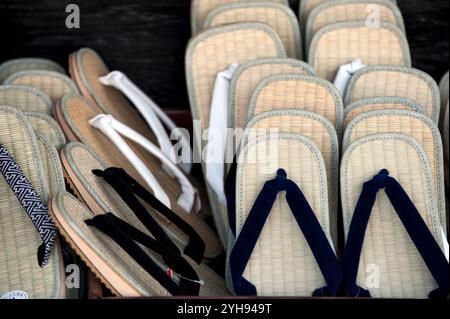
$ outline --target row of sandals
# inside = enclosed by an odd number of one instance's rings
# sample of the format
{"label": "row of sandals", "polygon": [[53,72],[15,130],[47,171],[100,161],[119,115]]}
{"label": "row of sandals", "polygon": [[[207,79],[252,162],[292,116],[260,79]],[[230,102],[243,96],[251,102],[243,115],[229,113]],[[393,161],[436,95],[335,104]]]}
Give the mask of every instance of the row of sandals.
{"label": "row of sandals", "polygon": [[[437,125],[448,131],[448,100],[441,105],[439,87],[429,75],[411,67],[411,57],[401,12],[394,1],[343,0],[329,1],[302,0],[300,4],[300,24],[285,1],[218,1],[192,0],[191,19],[193,34],[186,51],[186,78],[193,117],[208,131],[207,140],[201,130],[194,132],[195,149],[205,151],[203,170],[218,234],[227,253],[226,276],[229,290],[238,295],[254,295],[335,296],[343,286],[347,295],[355,297],[408,298],[448,298],[448,249],[442,138]],[[448,92],[448,77],[442,81],[443,92]],[[302,43],[299,30],[305,32]],[[445,150],[448,155],[448,135]]]}
{"label": "row of sandals", "polygon": [[[350,296],[422,298],[448,296],[448,254],[441,139],[437,126],[441,109],[437,84],[423,72],[410,68],[410,57],[398,10],[390,1],[329,1],[313,9],[317,1],[301,1],[301,22],[311,34],[307,63],[295,59],[303,56],[299,24],[291,10],[281,1],[228,4],[224,1],[192,1],[193,38],[187,47],[186,72],[192,115],[209,132],[207,142],[194,130],[194,155],[186,132],[178,128],[157,105],[120,71],[110,72],[98,54],[90,49],[82,49],[69,56],[69,78],[57,63],[41,59],[16,59],[0,65],[0,170],[5,179],[0,179],[0,295],[4,298],[50,298],[77,297],[66,283],[64,265],[76,263],[79,257],[111,292],[117,296],[226,295],[336,296],[342,285]],[[398,26],[382,23],[374,27],[362,22],[340,22],[349,18],[367,17],[367,4],[375,4],[385,18],[394,16]],[[202,163],[207,190],[190,175],[192,158],[211,145],[215,146]],[[225,281],[207,265],[226,250]],[[246,129],[231,142],[231,161],[225,161],[229,141],[224,140],[226,127]],[[168,130],[177,136],[182,153],[176,155]],[[345,231],[345,250],[339,246],[341,223]],[[218,234],[205,221],[212,214]],[[337,72],[339,81],[329,83]],[[339,175],[342,205],[339,205]]]}
{"label": "row of sandals", "polygon": [[[206,265],[224,251],[215,233],[205,220],[210,214],[205,192],[197,181],[189,175],[190,165],[176,165],[162,147],[169,140],[165,127],[175,127],[174,123],[122,73],[109,71],[100,56],[91,49],[82,49],[69,56],[69,78],[55,62],[41,59],[15,59],[0,65],[0,76],[3,82],[0,88],[0,142],[1,146],[0,167],[4,178],[0,178],[0,249],[2,256],[0,264],[0,294],[5,298],[49,298],[78,297],[85,280],[71,276],[82,272],[73,272],[74,266],[86,264],[93,273],[114,295],[132,297],[142,296],[201,295],[212,296],[229,294],[224,280]],[[70,256],[66,251],[73,251],[82,262]],[[125,96],[129,97],[136,107],[132,106]]]}

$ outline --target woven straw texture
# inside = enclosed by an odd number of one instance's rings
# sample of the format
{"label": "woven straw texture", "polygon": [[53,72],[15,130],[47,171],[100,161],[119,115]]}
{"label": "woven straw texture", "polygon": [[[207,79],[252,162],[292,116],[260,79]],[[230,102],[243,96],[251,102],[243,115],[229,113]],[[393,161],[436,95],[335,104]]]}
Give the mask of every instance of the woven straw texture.
{"label": "woven straw texture", "polygon": [[[72,54],[69,60],[70,72],[85,98],[91,102],[90,106],[97,113],[104,113],[113,115],[119,121],[132,128],[158,146],[157,141],[155,136],[137,110],[132,106],[121,92],[114,88],[101,84],[99,77],[106,75],[110,72],[106,65],[99,55],[94,51],[88,48],[84,48]],[[152,171],[160,171],[160,161],[135,143],[133,147],[135,151]],[[187,176],[193,185],[198,191],[202,204],[202,209],[199,213],[200,216],[210,216],[210,210],[205,189],[199,182],[190,176]],[[177,183],[173,178],[169,178],[164,172],[159,172],[161,178],[173,192],[180,192],[179,187]],[[184,211],[180,206],[174,209],[184,213]],[[108,141],[106,145],[112,145]],[[173,203],[172,207],[177,204]]]}
{"label": "woven straw texture", "polygon": [[[64,128],[71,141],[79,141],[90,147],[100,160],[104,162],[107,167],[113,166],[123,168],[142,185],[146,185],[143,180],[130,163],[111,142],[99,131],[89,125],[88,120],[98,115],[90,106],[89,102],[85,99],[76,95],[68,95],[63,98],[57,110],[59,114],[58,119]],[[167,177],[166,173],[160,169],[160,164],[153,161],[148,163],[147,165],[165,191],[171,200],[172,210],[192,226],[200,235],[204,239],[207,246],[207,251],[204,255],[208,258],[216,257],[220,253],[221,249],[220,244],[214,233],[200,217],[196,214],[186,214],[183,209],[176,204],[181,191],[178,184],[174,179]],[[167,225],[172,229],[176,230],[175,226]],[[133,143],[129,142],[130,147],[134,147]]]}
{"label": "woven straw texture", "polygon": [[[67,232],[69,229],[77,235],[82,241],[73,242],[73,248],[80,253],[78,246],[83,243],[93,250],[99,259],[103,262],[119,276],[129,285],[134,288],[135,294],[127,293],[120,291],[115,292],[124,296],[168,296],[170,293],[155,280],[126,253],[121,247],[100,231],[95,228],[86,225],[85,220],[93,218],[94,214],[68,193],[59,193],[53,203],[52,208],[55,220],[57,224],[64,220],[68,225],[68,230],[58,225],[62,233]],[[106,268],[92,269],[100,273],[106,270]],[[94,262],[86,256],[87,262]]]}
{"label": "woven straw texture", "polygon": [[[236,204],[236,227],[238,235],[242,228],[258,194],[266,181],[274,178],[279,167],[285,169],[289,178],[298,184],[316,215],[325,232],[329,234],[327,186],[325,167],[320,151],[316,145],[306,138],[296,134],[266,135],[248,142],[244,147],[239,157],[237,173]],[[255,286],[259,296],[311,296],[314,290],[324,285],[324,279],[303,234],[299,228],[283,194],[279,194],[278,198],[275,202],[268,218],[247,265],[243,276]],[[267,151],[261,151],[265,147]]]}
{"label": "woven straw texture", "polygon": [[55,62],[50,60],[38,58],[21,58],[10,60],[5,62],[0,65],[0,84],[4,82],[7,78],[17,72],[22,71],[39,70],[43,70],[61,73],[62,74],[66,74],[65,70],[61,66]]}
{"label": "woven straw texture", "polygon": [[100,56],[94,51],[88,48],[84,48],[72,54],[72,60],[70,72],[72,77],[77,84],[83,96],[89,100],[92,106],[96,111],[112,115],[118,120],[128,126],[133,128],[152,142],[157,142],[154,136],[147,126],[147,125],[138,112],[128,101],[122,93],[113,87],[104,85],[98,79],[110,73],[110,71]]}
{"label": "woven straw texture", "polygon": [[[449,144],[450,140],[449,131],[449,104],[447,101],[447,104],[445,108],[444,116],[445,121],[444,121],[442,133],[444,145],[445,155],[446,166],[448,169],[449,159],[449,154],[450,156],[449,149]],[[446,175],[447,183],[448,185],[448,181],[449,177],[448,171]]]}
{"label": "woven straw texture", "polygon": [[17,108],[22,111],[30,111],[43,113],[51,115],[52,104],[50,100],[44,93],[37,89],[29,87],[23,86],[13,86],[5,85],[0,87],[0,105],[8,105],[13,106]]}
{"label": "woven straw texture", "polygon": [[66,76],[57,72],[45,71],[22,71],[14,74],[5,80],[5,84],[30,86],[41,90],[45,94],[49,97],[53,105],[54,105],[65,95],[69,93],[77,93],[78,91],[74,83]]}
{"label": "woven straw texture", "polygon": [[328,182],[330,234],[333,240],[337,245],[337,220],[338,198],[338,187],[339,153],[338,137],[333,125],[325,118],[318,114],[310,112],[294,110],[282,110],[278,111],[271,111],[259,114],[253,118],[248,124],[245,133],[243,144],[248,140],[254,137],[270,133],[276,129],[275,133],[290,133],[299,134],[309,139],[316,144],[319,149],[324,160]]}
{"label": "woven straw texture", "polygon": [[259,22],[267,24],[277,32],[283,44],[289,57],[302,59],[302,48],[300,30],[297,18],[292,10],[288,6],[276,3],[262,3],[256,2],[254,3],[236,3],[224,5],[217,8],[210,12],[207,17],[205,23],[205,29],[212,27],[216,27],[235,23],[254,22]]}
{"label": "woven straw texture", "polygon": [[[215,28],[203,32],[189,42],[186,54],[186,77],[191,109],[194,120],[199,120],[203,130],[209,127],[209,115],[213,89],[217,73],[226,69],[233,63],[242,63],[259,58],[280,57],[286,57],[281,40],[271,28],[261,23],[245,23]],[[216,227],[219,233],[222,243],[226,248],[228,240],[228,221],[226,208],[221,205],[214,192],[207,187]],[[199,156],[203,146],[199,130],[194,130],[194,149],[199,151],[193,156]]]}
{"label": "woven straw texture", "polygon": [[206,18],[209,12],[222,5],[240,2],[240,3],[253,2],[269,2],[285,4],[287,6],[289,5],[287,0],[191,0],[191,30],[194,35],[199,32],[203,26]]}
{"label": "woven straw texture", "polygon": [[[56,245],[46,267],[40,268],[37,261],[37,251],[42,242],[39,234],[25,211],[5,180],[0,175],[0,196],[1,200],[0,219],[0,295],[13,290],[21,290],[26,292],[30,298],[57,298],[62,297],[64,292],[62,287],[64,275],[62,268],[62,260],[59,254],[59,245]],[[44,201],[48,201],[48,194],[43,175],[43,169],[35,136],[31,127],[24,116],[14,108],[0,106],[0,143],[5,146]]]}
{"label": "woven straw texture", "polygon": [[65,191],[65,185],[63,173],[60,158],[57,150],[50,140],[46,137],[42,135],[37,135],[37,141],[42,162],[44,174],[45,179],[49,193],[49,198],[55,197],[57,193],[61,191]]}
{"label": "woven straw texture", "polygon": [[221,27],[205,31],[190,41],[186,56],[186,69],[190,100],[193,113],[194,119],[200,119],[204,128],[208,128],[209,118],[209,112],[213,89],[217,73],[226,69],[233,63],[243,63],[247,61],[260,58],[277,57],[284,57],[285,55],[281,42],[279,38],[272,29],[262,24],[256,23],[247,23]]}
{"label": "woven straw texture", "polygon": [[390,24],[380,23],[380,28],[367,27],[365,22],[344,22],[327,26],[319,30],[313,37],[309,50],[308,61],[314,68],[319,76],[331,81],[335,76],[337,71],[340,66],[358,58],[362,60],[365,65],[379,65],[379,64],[411,66],[411,60],[409,48],[407,41],[403,32],[395,26]]}
{"label": "woven straw texture", "polygon": [[[90,149],[79,143],[70,143],[63,150],[65,159],[63,164],[73,183],[77,184],[81,183],[82,187],[88,191],[90,197],[94,199],[94,202],[80,192],[90,209],[97,214],[108,212],[112,212],[116,214],[121,214],[120,218],[125,217],[131,221],[133,225],[140,225],[139,221],[126,204],[114,190],[114,189],[101,178],[95,176],[91,170],[98,169],[103,170],[108,167],[97,159]],[[187,238],[183,233],[178,231],[174,235],[172,230],[171,238],[175,236],[177,243],[183,246],[187,244]],[[159,222],[163,221],[160,215],[151,210],[152,214]],[[141,231],[146,231],[142,224],[139,227]]]}
{"label": "woven straw texture", "polygon": [[423,107],[425,114],[438,123],[440,108],[439,90],[435,81],[427,74],[419,70],[404,67],[384,66],[371,66],[356,72],[349,83],[345,98],[346,105],[363,98],[385,96],[398,96],[410,99]]}
{"label": "woven straw texture", "polygon": [[61,128],[55,120],[49,116],[45,114],[34,112],[24,112],[28,120],[36,133],[44,136],[55,146],[58,151],[66,144],[66,140],[63,132]]}
{"label": "woven straw texture", "polygon": [[370,135],[380,133],[401,133],[410,136],[420,144],[428,158],[432,174],[435,187],[435,191],[441,225],[446,225],[445,199],[443,157],[442,143],[439,131],[434,123],[424,115],[413,112],[401,110],[384,110],[382,111],[375,111],[363,114],[354,119],[349,125],[345,133],[343,141],[343,148],[345,149],[357,139]]}
{"label": "woven straw texture", "polygon": [[[441,106],[440,129],[441,129],[444,146],[445,154],[445,159],[448,168],[449,158],[449,100],[449,72],[447,72],[440,81],[439,85],[441,100]],[[448,171],[446,177],[448,185]]]}
{"label": "woven straw texture", "polygon": [[298,109],[318,113],[328,119],[336,128],[339,131],[342,125],[343,115],[343,104],[340,96],[336,89],[331,83],[314,76],[291,74],[284,74],[269,77],[260,82],[254,92],[249,107],[248,120],[258,114],[269,111],[279,109]]}
{"label": "woven straw texture", "polygon": [[[103,170],[106,168],[104,164],[96,158],[88,148],[79,143],[70,143],[63,151],[69,167],[65,166],[67,171],[72,171],[83,186],[88,191],[90,196],[95,200],[96,204],[92,206],[88,204],[93,212],[98,214],[108,212],[112,212],[132,225],[136,227],[145,233],[149,233],[136,216],[110,185],[101,178],[96,177],[92,172],[93,169],[99,169]],[[188,242],[187,236],[172,225],[168,223],[157,213],[152,209],[149,210],[152,215],[181,249],[184,249]],[[199,276],[207,276],[210,281],[204,288],[204,293],[214,295],[214,289],[218,289],[222,286],[223,290],[217,292],[222,294],[226,292],[224,281],[220,279],[216,274],[215,277],[207,267],[202,267],[196,271],[199,271]],[[202,236],[205,241],[206,249],[210,249],[211,245],[206,241],[209,239]],[[211,256],[211,250],[204,253]]]}
{"label": "woven straw texture", "polygon": [[289,73],[293,74],[297,73],[302,74],[314,75],[314,72],[310,66],[303,62],[291,59],[258,59],[242,64],[236,71],[231,81],[230,86],[229,115],[229,127],[244,129],[247,121],[248,112],[248,108],[252,94],[258,83],[268,76],[285,73]]}
{"label": "woven straw texture", "polygon": [[300,25],[302,29],[306,27],[307,22],[310,13],[314,8],[322,3],[327,2],[327,0],[300,0],[299,13],[299,17]]}
{"label": "woven straw texture", "polygon": [[359,100],[348,105],[345,108],[344,128],[346,128],[349,123],[352,120],[360,114],[372,111],[388,109],[395,109],[408,110],[421,113],[423,114],[424,112],[423,108],[419,105],[413,101],[405,98],[397,97],[378,97],[374,98],[367,98]]}
{"label": "woven straw texture", "polygon": [[[319,5],[326,2],[334,2],[336,1],[320,0],[300,0],[299,12],[299,16],[301,28],[307,27],[306,26],[306,24],[310,14],[313,9]],[[391,2],[395,3],[398,1],[394,0],[391,0]]]}
{"label": "woven straw texture", "polygon": [[[351,145],[345,153],[341,165],[341,186],[344,222],[345,229],[347,234],[355,206],[360,194],[363,183],[369,180],[385,167],[391,176],[398,180],[413,202],[431,231],[442,247],[442,238],[440,238],[439,217],[434,196],[434,190],[429,163],[421,146],[409,136],[400,134],[377,134],[360,139]],[[357,284],[364,288],[368,289],[372,297],[393,298],[427,298],[430,291],[437,288],[434,280],[384,192],[379,191],[368,225],[363,246],[357,279]],[[378,275],[377,288],[369,288],[367,283],[371,281],[371,276],[375,270]]]}
{"label": "woven straw texture", "polygon": [[314,34],[323,27],[334,23],[356,21],[365,21],[368,23],[386,22],[395,25],[404,32],[405,29],[403,19],[400,11],[396,5],[389,0],[338,0],[336,1],[327,1],[315,7],[309,15],[306,28],[306,44],[309,44]]}

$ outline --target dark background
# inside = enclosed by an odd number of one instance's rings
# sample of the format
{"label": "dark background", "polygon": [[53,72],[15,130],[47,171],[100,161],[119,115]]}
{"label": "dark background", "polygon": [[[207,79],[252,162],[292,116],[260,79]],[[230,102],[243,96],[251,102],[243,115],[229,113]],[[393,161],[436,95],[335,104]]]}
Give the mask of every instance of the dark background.
{"label": "dark background", "polygon": [[[189,12],[190,0],[137,0],[133,1],[117,0],[0,0],[0,33],[2,46],[0,48],[0,62],[14,57],[35,56],[53,59],[67,67],[67,55],[80,47],[87,46],[97,50],[111,68],[122,70],[161,105],[166,108],[188,108],[184,74],[184,52],[190,33]],[[429,73],[438,81],[448,68],[449,44],[449,0],[398,0],[399,6],[403,13],[413,58],[413,65]],[[80,6],[81,16],[81,29],[66,29],[65,24],[66,15],[65,8],[68,3],[75,3]],[[292,8],[297,12],[298,0],[291,0]]]}

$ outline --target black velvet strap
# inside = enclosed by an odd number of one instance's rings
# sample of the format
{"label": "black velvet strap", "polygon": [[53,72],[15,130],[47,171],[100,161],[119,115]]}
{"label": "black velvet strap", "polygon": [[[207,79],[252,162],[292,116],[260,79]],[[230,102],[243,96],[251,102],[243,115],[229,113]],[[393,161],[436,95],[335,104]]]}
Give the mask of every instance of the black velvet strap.
{"label": "black velvet strap", "polygon": [[228,174],[225,181],[225,191],[227,202],[227,206],[228,220],[230,229],[234,236],[236,236],[236,207],[235,209],[236,201],[236,180],[237,166],[236,159],[235,157],[231,166]]}
{"label": "black velvet strap", "polygon": [[[95,227],[107,235],[112,239],[144,269],[173,295],[199,295],[200,284],[198,276],[190,264],[183,258],[179,254],[135,228],[111,213],[101,215],[98,215],[91,219],[85,221],[87,225]],[[169,269],[180,275],[180,283],[178,284],[159,266],[152,260],[136,242],[137,242],[150,249],[161,256],[164,261],[168,266]]]}
{"label": "black velvet strap", "polygon": [[189,243],[185,248],[184,253],[189,256],[199,264],[203,258],[205,249],[205,244],[199,235],[192,227],[149,192],[130,176],[122,168],[109,168],[104,171],[96,170],[92,172],[96,175],[103,177],[105,181],[111,185],[132,210],[149,231],[159,240],[161,240],[174,249],[178,249],[160,226],[151,216],[144,206],[140,203],[135,194],[140,198],[146,202],[162,215],[175,225],[189,237]]}

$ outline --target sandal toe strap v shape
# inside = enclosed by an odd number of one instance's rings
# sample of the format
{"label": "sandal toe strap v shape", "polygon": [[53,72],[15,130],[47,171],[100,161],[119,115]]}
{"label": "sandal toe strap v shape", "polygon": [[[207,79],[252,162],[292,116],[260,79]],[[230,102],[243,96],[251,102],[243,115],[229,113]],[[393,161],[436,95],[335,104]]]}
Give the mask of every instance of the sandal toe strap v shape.
{"label": "sandal toe strap v shape", "polygon": [[380,189],[384,189],[386,194],[413,242],[438,285],[438,288],[429,294],[429,298],[448,298],[449,290],[449,264],[444,254],[413,203],[401,185],[397,180],[390,176],[387,170],[383,169],[372,179],[363,184],[363,188],[355,208],[349,231],[346,245],[344,253],[343,267],[347,288],[351,297],[370,297],[370,292],[356,284],[356,281],[365,234],[371,213],[376,200],[377,194]]}
{"label": "sandal toe strap v shape", "polygon": [[298,225],[303,233],[310,247],[327,284],[327,286],[316,289],[313,293],[314,296],[335,296],[340,286],[342,275],[340,265],[334,250],[309,204],[298,186],[292,181],[287,178],[287,174],[283,169],[279,169],[276,178],[265,183],[252,208],[239,234],[230,256],[230,267],[232,276],[233,284],[236,294],[241,295],[257,295],[256,287],[243,277],[244,271],[272,208],[277,198],[279,192],[286,191],[286,199]]}

